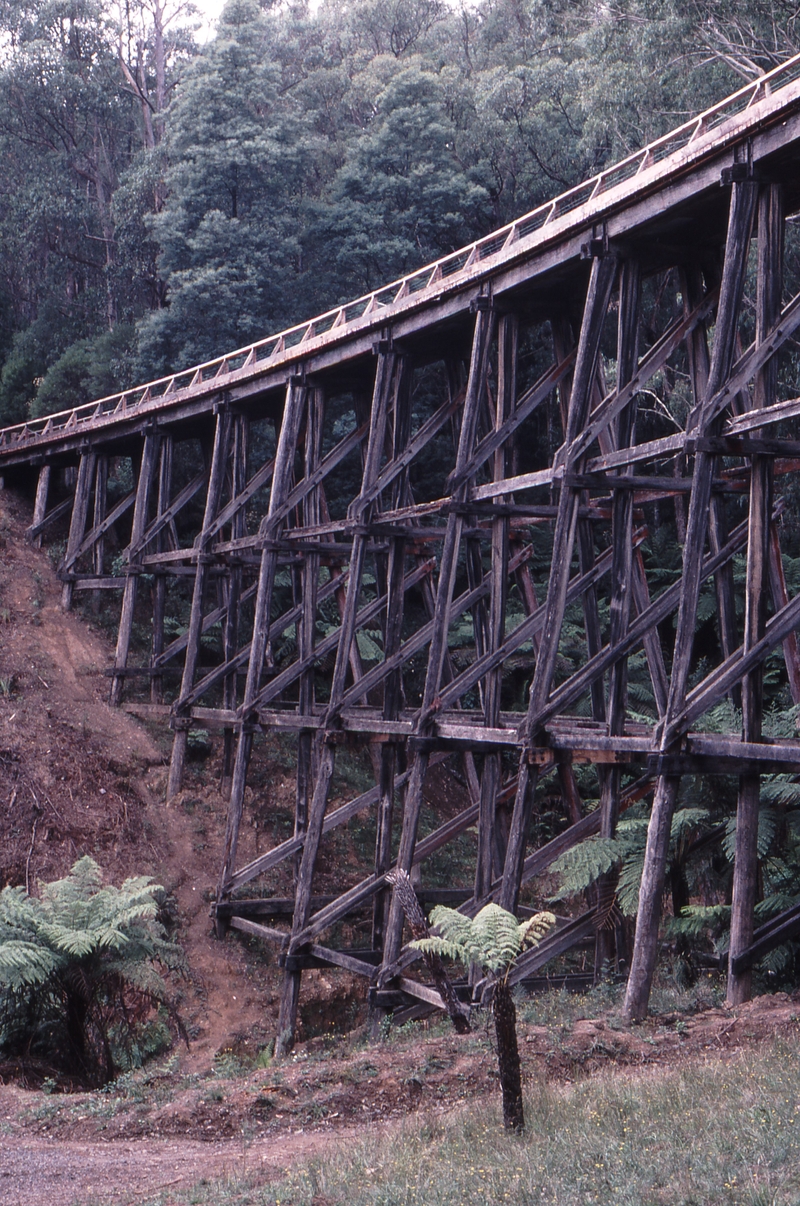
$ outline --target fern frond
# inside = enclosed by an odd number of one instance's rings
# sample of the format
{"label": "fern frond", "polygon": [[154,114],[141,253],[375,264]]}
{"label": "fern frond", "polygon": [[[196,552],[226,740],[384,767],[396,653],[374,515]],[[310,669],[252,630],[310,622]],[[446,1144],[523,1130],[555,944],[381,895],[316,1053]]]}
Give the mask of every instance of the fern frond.
{"label": "fern frond", "polygon": [[800,807],[800,782],[787,775],[780,775],[762,783],[760,793],[761,799],[764,803],[786,809]]}
{"label": "fern frond", "polygon": [[14,990],[43,983],[58,969],[60,962],[52,952],[33,943],[20,941],[9,941],[0,944],[0,983],[8,988]]}
{"label": "fern frond", "polygon": [[37,927],[38,938],[55,951],[76,958],[82,958],[92,953],[96,945],[95,936],[83,929],[62,925],[51,922],[44,922]]}
{"label": "fern frond", "polygon": [[692,807],[686,807],[677,810],[674,814],[671,825],[671,842],[677,843],[689,832],[697,829],[710,819],[708,810],[704,808]]}
{"label": "fern frond", "polygon": [[495,974],[509,966],[521,951],[520,926],[513,914],[493,903],[489,903],[474,918],[472,929],[475,948],[480,952],[480,963]]}
{"label": "fern frond", "polygon": [[625,917],[635,917],[638,910],[639,894],[643,865],[644,848],[643,847],[634,855],[630,855],[621,866],[617,888],[617,901],[622,912]]}
{"label": "fern frond", "polygon": [[787,942],[780,945],[769,952],[759,961],[758,966],[763,971],[778,975],[790,969],[793,965],[797,947],[795,943]]}
{"label": "fern frond", "polygon": [[596,836],[587,839],[563,853],[553,863],[551,869],[560,876],[559,890],[554,899],[561,899],[583,892],[600,877],[618,865],[624,854],[624,847],[618,838],[607,838]]}
{"label": "fern frond", "polygon": [[472,961],[470,949],[462,944],[437,936],[410,941],[409,946],[422,952],[436,955],[469,965]]}
{"label": "fern frond", "polygon": [[442,936],[450,941],[460,945],[469,946],[472,942],[472,920],[456,910],[441,905],[433,908],[429,917],[430,924],[437,929]]}
{"label": "fern frond", "polygon": [[[778,823],[777,815],[774,809],[769,807],[763,807],[759,809],[757,846],[759,859],[763,859],[767,857],[776,834]],[[734,862],[735,856],[737,821],[735,815],[727,821],[724,835],[721,842],[723,851],[729,862]]]}
{"label": "fern frond", "polygon": [[430,922],[439,931],[438,935],[414,941],[409,945],[418,950],[457,960],[467,965],[476,963],[494,975],[504,973],[526,945],[536,945],[555,922],[554,915],[542,912],[520,924],[513,914],[492,902],[482,908],[473,920],[446,906],[438,906],[431,911]]}
{"label": "fern frond", "polygon": [[547,911],[538,913],[519,925],[519,939],[520,949],[538,945],[542,939],[556,923],[555,915]]}
{"label": "fern frond", "polygon": [[726,905],[716,905],[712,906],[688,906],[683,909],[679,917],[670,919],[667,924],[667,932],[672,935],[684,935],[690,938],[695,939],[705,934],[716,937],[729,926],[731,909]]}

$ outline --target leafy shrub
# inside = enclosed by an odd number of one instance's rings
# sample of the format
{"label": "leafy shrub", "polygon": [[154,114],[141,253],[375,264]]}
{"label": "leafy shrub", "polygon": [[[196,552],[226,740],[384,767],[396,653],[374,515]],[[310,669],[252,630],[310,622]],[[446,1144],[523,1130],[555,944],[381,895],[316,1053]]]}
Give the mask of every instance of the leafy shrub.
{"label": "leafy shrub", "polygon": [[0,1055],[26,1078],[58,1077],[64,1082],[92,1086],[108,1083],[117,1073],[140,1064],[172,1037],[167,1024],[183,1035],[182,1024],[169,1000],[162,970],[182,970],[185,962],[181,948],[168,940],[157,913],[164,891],[147,877],[128,878],[119,888],[104,884],[101,868],[87,855],[75,863],[68,877],[42,886],[39,898],[28,894],[21,887],[7,887],[0,894]]}

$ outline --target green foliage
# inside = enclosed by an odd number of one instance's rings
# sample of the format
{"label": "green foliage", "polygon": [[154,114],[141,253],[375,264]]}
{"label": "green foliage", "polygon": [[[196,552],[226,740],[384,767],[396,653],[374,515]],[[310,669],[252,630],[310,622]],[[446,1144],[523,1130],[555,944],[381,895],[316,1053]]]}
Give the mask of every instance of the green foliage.
{"label": "green foliage", "polygon": [[592,836],[559,856],[552,865],[552,870],[560,876],[559,899],[583,891],[599,878],[618,865],[623,855],[624,846],[619,838],[605,838],[598,836]]}
{"label": "green foliage", "polygon": [[[755,914],[757,926],[794,905],[800,898],[800,785],[789,775],[776,775],[762,782],[759,814],[757,846],[763,895],[756,905]],[[730,905],[718,903],[701,903],[687,906],[667,924],[667,933],[694,943],[711,943],[718,953],[724,953],[729,947]],[[769,953],[758,965],[759,973],[768,976],[773,985],[783,979],[788,986],[793,982],[798,944],[791,940]],[[736,831],[736,815],[729,815],[721,829],[720,848],[729,882],[735,853]]]}
{"label": "green foliage", "polygon": [[477,963],[495,977],[505,976],[516,958],[526,947],[535,946],[555,923],[555,918],[551,913],[540,912],[520,924],[511,913],[492,902],[482,908],[473,920],[454,910],[441,905],[433,909],[429,921],[439,931],[439,935],[417,940],[410,944],[415,948],[459,961],[467,965]]}
{"label": "green foliage", "polygon": [[[4,166],[0,212],[0,364],[8,367],[0,389],[0,423],[23,420],[40,384],[39,414],[108,388],[107,378],[93,383],[90,362],[111,363],[98,340],[119,326],[138,326],[137,377],[196,362],[315,313],[478,237],[634,148],[777,61],[794,46],[794,15],[764,4],[723,6],[628,2],[613,9],[581,0],[571,5],[482,0],[464,10],[436,0],[281,6],[234,0],[224,8],[214,36],[198,47],[185,25],[192,6],[151,6],[140,0],[113,10],[93,0],[78,0],[69,6],[5,4],[0,12],[0,145]],[[668,416],[687,404],[683,383],[655,382]]]}
{"label": "green foliage", "polygon": [[[590,837],[562,854],[552,865],[552,869],[559,877],[559,888],[554,900],[565,899],[585,892],[602,876],[615,868],[619,873],[617,897],[623,915],[636,916],[647,835],[648,817],[644,811],[631,809],[619,823],[615,838]],[[710,827],[710,814],[706,808],[684,807],[676,810],[672,819],[668,863],[674,863],[682,858],[682,849],[697,835]]]}
{"label": "green foliage", "polygon": [[127,362],[131,352],[135,334],[133,326],[119,323],[113,330],[92,338],[83,339],[73,343],[45,373],[38,387],[35,398],[29,406],[29,412],[32,417],[67,409],[115,392],[125,384],[130,374]]}
{"label": "green foliage", "polygon": [[[776,835],[778,824],[778,817],[776,811],[769,807],[763,807],[759,809],[757,846],[759,859],[764,859],[769,852]],[[728,820],[722,840],[722,849],[729,862],[733,863],[735,855],[736,831],[737,825],[735,816]]]}
{"label": "green foliage", "polygon": [[120,1070],[133,1065],[164,1031],[159,1009],[168,1008],[167,986],[159,969],[183,969],[181,948],[168,941],[157,911],[164,891],[147,877],[131,877],[119,888],[104,884],[101,870],[89,856],[82,857],[65,879],[42,885],[40,897],[30,896],[20,887],[7,887],[0,894],[0,1050],[8,1060],[19,1061],[23,1068],[61,1074],[85,1084],[106,1083]]}

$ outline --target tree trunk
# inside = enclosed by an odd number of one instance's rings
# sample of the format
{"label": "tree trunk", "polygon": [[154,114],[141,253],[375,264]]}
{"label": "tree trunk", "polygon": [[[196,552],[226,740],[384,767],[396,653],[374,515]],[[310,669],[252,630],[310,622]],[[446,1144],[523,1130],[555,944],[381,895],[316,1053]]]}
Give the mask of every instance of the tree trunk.
{"label": "tree trunk", "polygon": [[[471,1029],[467,1012],[459,1001],[440,956],[424,950],[423,959],[431,975],[457,1033],[462,1034],[470,1033]],[[387,874],[387,881],[392,884],[402,907],[414,940],[424,939],[430,937],[430,930],[409,875],[403,869],[399,868]]]}
{"label": "tree trunk", "polygon": [[503,1104],[504,1129],[520,1133],[524,1130],[524,1119],[521,1080],[521,1071],[516,1028],[516,1011],[510,987],[505,981],[497,981],[492,1002],[497,1044],[498,1064]]}

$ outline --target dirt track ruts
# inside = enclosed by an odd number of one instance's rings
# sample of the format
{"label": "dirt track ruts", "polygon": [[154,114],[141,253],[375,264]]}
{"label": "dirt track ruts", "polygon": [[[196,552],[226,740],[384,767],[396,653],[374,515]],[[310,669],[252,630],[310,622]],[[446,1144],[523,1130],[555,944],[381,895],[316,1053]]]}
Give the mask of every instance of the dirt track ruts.
{"label": "dirt track ruts", "polygon": [[312,1157],[332,1142],[342,1143],[342,1127],[339,1131],[303,1133],[246,1143],[233,1140],[211,1143],[194,1140],[174,1140],[140,1139],[98,1143],[13,1137],[6,1138],[0,1151],[0,1206],[87,1206],[91,1204],[123,1206],[169,1190],[185,1190],[202,1179],[212,1181],[234,1175],[238,1177],[249,1175],[261,1181],[281,1176],[296,1161]]}

